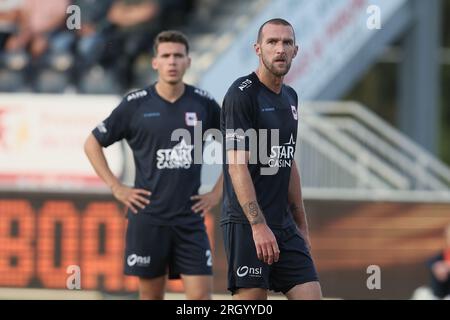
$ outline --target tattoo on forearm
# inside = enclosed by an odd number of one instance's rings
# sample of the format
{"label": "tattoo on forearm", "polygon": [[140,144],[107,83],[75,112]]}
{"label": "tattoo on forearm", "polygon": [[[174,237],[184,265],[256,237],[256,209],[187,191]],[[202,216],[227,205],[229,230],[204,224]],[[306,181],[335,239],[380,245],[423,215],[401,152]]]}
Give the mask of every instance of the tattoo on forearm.
{"label": "tattoo on forearm", "polygon": [[249,210],[247,211],[249,211],[249,215],[252,217],[256,217],[258,214],[258,208],[259,210],[257,203],[255,202],[250,202],[248,205]]}
{"label": "tattoo on forearm", "polygon": [[251,225],[253,225],[261,223],[265,223],[265,219],[263,214],[260,209],[257,202],[253,201],[248,203],[243,206],[243,210],[245,214]]}

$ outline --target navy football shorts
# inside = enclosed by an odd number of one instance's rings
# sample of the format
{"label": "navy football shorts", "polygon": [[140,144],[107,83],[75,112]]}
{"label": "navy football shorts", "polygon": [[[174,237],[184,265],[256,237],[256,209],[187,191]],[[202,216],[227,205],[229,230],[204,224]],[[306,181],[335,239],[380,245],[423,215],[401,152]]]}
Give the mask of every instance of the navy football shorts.
{"label": "navy football shorts", "polygon": [[156,225],[149,223],[147,214],[129,214],[126,238],[125,261],[125,274],[148,278],[154,278],[169,274],[169,279],[178,279],[182,275],[212,275],[212,258],[210,246],[205,226],[203,221],[189,224],[169,226]]}
{"label": "navy football shorts", "polygon": [[285,229],[272,229],[277,241],[280,251],[279,261],[270,266],[258,259],[252,233],[250,224],[227,223],[222,226],[225,247],[228,263],[228,289],[234,294],[237,289],[242,288],[261,288],[281,292],[285,294],[291,289],[297,285],[315,281],[318,281],[317,273],[309,251],[303,238],[300,234],[298,230],[294,225]]}

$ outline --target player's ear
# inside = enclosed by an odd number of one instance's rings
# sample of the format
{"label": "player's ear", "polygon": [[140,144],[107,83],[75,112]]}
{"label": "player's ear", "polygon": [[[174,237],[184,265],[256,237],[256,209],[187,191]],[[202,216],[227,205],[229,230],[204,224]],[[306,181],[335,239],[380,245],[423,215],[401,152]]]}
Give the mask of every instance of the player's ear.
{"label": "player's ear", "polygon": [[260,56],[261,54],[261,47],[259,43],[255,43],[254,45],[254,49],[257,56]]}
{"label": "player's ear", "polygon": [[187,67],[190,68],[191,64],[191,57],[188,56],[188,63]]}
{"label": "player's ear", "polygon": [[154,56],[152,59],[152,68],[155,70],[159,69],[157,67],[157,56]]}
{"label": "player's ear", "polygon": [[293,59],[294,58],[297,56],[297,55],[299,51],[299,47],[300,46],[296,45],[294,51]]}

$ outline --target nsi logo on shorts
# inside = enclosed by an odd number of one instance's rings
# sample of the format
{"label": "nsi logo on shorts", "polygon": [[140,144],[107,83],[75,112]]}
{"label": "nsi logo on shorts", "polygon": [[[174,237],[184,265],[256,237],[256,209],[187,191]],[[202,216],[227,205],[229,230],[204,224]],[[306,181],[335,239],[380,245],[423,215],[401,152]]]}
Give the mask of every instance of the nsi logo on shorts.
{"label": "nsi logo on shorts", "polygon": [[262,275],[262,267],[256,268],[254,268],[246,266],[240,266],[237,270],[236,272],[238,277],[244,277],[248,275],[248,276],[253,277],[261,277]]}
{"label": "nsi logo on shorts", "polygon": [[127,265],[131,267],[136,265],[137,266],[146,267],[144,266],[149,266],[151,261],[151,257],[149,256],[139,256],[135,254],[132,254],[127,257]]}

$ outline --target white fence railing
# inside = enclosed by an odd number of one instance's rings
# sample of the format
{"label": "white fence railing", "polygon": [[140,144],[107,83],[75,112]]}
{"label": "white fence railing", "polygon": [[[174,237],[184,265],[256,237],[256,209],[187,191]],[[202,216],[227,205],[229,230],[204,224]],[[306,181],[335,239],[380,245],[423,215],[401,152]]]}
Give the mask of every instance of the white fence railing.
{"label": "white fence railing", "polygon": [[427,151],[413,142],[367,109],[355,103],[333,103],[308,103],[300,108],[301,120],[299,124],[299,150],[296,156],[301,168],[303,186],[307,188],[321,189],[338,189],[428,191],[439,191],[450,192],[450,170],[440,161]]}

